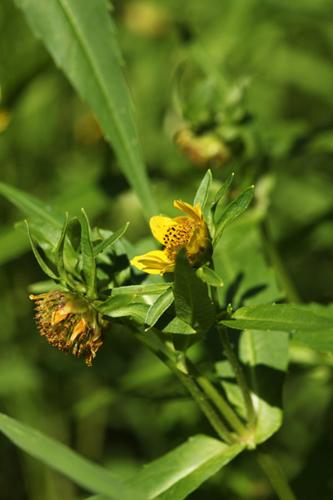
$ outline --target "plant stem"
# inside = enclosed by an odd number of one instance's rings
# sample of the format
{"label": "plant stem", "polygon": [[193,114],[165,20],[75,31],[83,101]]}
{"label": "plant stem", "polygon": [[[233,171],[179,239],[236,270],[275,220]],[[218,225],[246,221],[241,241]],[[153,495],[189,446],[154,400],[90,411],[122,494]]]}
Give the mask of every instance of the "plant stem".
{"label": "plant stem", "polygon": [[241,436],[247,434],[246,428],[241,421],[238,416],[222,395],[207,378],[203,376],[199,373],[194,365],[188,360],[187,363],[197,382],[206,395],[214,404],[220,413],[233,429]]}
{"label": "plant stem", "polygon": [[189,392],[216,432],[221,439],[228,443],[235,442],[234,438],[211,404],[206,394],[201,389],[193,376],[187,371],[183,360],[176,359],[176,353],[170,350],[162,340],[160,340],[158,334],[151,331],[149,335],[145,335],[140,332],[137,333],[137,338],[142,342],[158,357],[167,365],[170,370],[174,373]]}
{"label": "plant stem", "polygon": [[273,488],[277,495],[280,500],[297,500],[291,489],[279,465],[276,461],[270,454],[264,453],[257,453],[256,456],[258,464],[259,464],[269,480]]}
{"label": "plant stem", "polygon": [[242,393],[247,413],[247,417],[249,426],[252,427],[254,426],[256,420],[256,416],[249,388],[245,377],[244,372],[237,358],[233,349],[226,329],[222,327],[218,327],[219,334],[221,342],[225,352],[227,358],[232,368],[236,378],[239,387]]}

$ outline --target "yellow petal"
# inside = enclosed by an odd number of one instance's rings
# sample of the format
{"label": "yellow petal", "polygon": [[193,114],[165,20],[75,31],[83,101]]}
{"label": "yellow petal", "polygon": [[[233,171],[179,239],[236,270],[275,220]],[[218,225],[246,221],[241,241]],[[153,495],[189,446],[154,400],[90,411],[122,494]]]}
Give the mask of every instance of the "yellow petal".
{"label": "yellow petal", "polygon": [[199,204],[197,204],[194,206],[188,203],[181,200],[175,200],[173,204],[175,208],[176,208],[183,212],[188,214],[191,217],[196,220],[201,220],[202,218],[202,213],[201,208]]}
{"label": "yellow petal", "polygon": [[162,244],[164,244],[164,237],[168,229],[173,225],[174,225],[174,220],[171,218],[164,216],[158,215],[160,216],[155,216],[151,217],[150,222],[150,226],[152,233],[156,240],[160,242]]}
{"label": "yellow petal", "polygon": [[163,274],[166,272],[171,272],[174,266],[174,262],[170,261],[165,252],[161,250],[154,250],[140,256],[136,256],[130,261],[133,266],[140,270],[150,274]]}

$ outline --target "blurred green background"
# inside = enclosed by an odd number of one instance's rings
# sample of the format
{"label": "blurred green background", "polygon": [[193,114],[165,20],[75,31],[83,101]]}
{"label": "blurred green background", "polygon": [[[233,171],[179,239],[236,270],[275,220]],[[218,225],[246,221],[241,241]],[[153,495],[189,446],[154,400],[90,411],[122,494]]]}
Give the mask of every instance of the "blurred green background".
{"label": "blurred green background", "polygon": [[[145,158],[161,211],[169,213],[173,198],[191,199],[206,167],[211,166],[218,183],[234,170],[236,174],[235,190],[254,181],[268,203],[267,226],[301,300],[325,303],[333,301],[333,161],[333,70],[330,59],[333,46],[332,5],[328,0],[299,0],[292,3],[285,0],[257,0],[117,1],[112,5]],[[211,430],[180,386],[159,362],[137,344],[128,331],[119,327],[112,329],[91,370],[81,362],[51,348],[37,333],[27,287],[44,278],[30,251],[27,236],[13,227],[22,216],[4,198],[0,198],[0,346],[0,409],[65,442],[85,456],[127,474],[184,441],[188,435]],[[102,227],[114,229],[131,220],[128,238],[146,248],[149,233],[137,200],[121,174],[112,151],[104,141],[93,115],[77,96],[30,30],[11,0],[0,1],[0,180],[27,191],[61,210],[76,214],[83,205],[93,222]],[[286,416],[283,427],[267,446],[275,452],[299,499],[328,498],[333,497],[332,460],[332,360],[294,349],[285,391]],[[10,442],[0,435],[0,498],[43,500],[83,498],[85,493],[61,476],[17,450]],[[203,486],[190,498],[261,499],[275,498],[267,481],[247,452]],[[203,138],[218,144],[216,157],[195,161],[202,154]]]}

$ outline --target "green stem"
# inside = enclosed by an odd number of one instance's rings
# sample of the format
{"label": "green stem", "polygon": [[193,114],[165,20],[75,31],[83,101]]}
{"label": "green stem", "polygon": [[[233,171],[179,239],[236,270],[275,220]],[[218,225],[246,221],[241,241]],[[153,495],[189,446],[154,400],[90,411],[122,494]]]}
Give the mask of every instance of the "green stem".
{"label": "green stem", "polygon": [[220,438],[228,443],[234,442],[234,439],[230,432],[213,407],[208,399],[207,395],[201,390],[195,379],[187,370],[183,359],[177,359],[176,353],[169,349],[163,341],[159,339],[159,335],[151,331],[148,336],[138,332],[136,337],[142,342],[158,357],[167,365],[170,370],[174,373],[189,392],[204,414]]}
{"label": "green stem", "polygon": [[274,458],[270,455],[266,453],[257,453],[256,455],[257,461],[266,475],[270,482],[279,499],[282,500],[297,500],[291,489],[279,465]]}
{"label": "green stem", "polygon": [[247,413],[247,417],[250,428],[255,425],[256,417],[255,411],[249,388],[246,379],[245,375],[240,363],[236,356],[231,344],[227,331],[223,327],[219,327],[218,329],[221,342],[225,352],[227,358],[231,366],[236,378],[239,387],[242,393]]}
{"label": "green stem", "polygon": [[188,360],[187,363],[197,382],[206,395],[214,404],[220,413],[233,429],[235,430],[238,435],[243,436],[247,434],[247,430],[235,412],[222,395],[207,378],[199,374],[195,366]]}

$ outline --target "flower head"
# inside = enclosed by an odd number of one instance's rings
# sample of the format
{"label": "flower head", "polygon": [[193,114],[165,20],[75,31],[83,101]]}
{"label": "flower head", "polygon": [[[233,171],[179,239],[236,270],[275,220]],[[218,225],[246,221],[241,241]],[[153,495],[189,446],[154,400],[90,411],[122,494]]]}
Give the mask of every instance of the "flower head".
{"label": "flower head", "polygon": [[193,266],[199,265],[206,260],[210,247],[210,243],[208,231],[206,224],[203,218],[201,208],[199,204],[193,206],[180,200],[174,200],[174,207],[185,213],[186,215],[173,218],[160,215],[154,216],[150,219],[150,226],[153,236],[164,246],[164,250],[153,250],[143,255],[134,257],[131,261],[132,265],[145,272],[151,274],[162,274],[173,271],[177,254],[181,248],[185,248],[186,254],[189,261]]}
{"label": "flower head", "polygon": [[46,337],[49,343],[62,351],[69,352],[78,357],[83,356],[87,365],[91,366],[97,351],[103,342],[100,321],[97,313],[85,298],[66,292],[57,290],[46,293],[37,295],[30,295],[29,298],[35,302],[36,312],[35,316],[37,325],[41,335]]}

